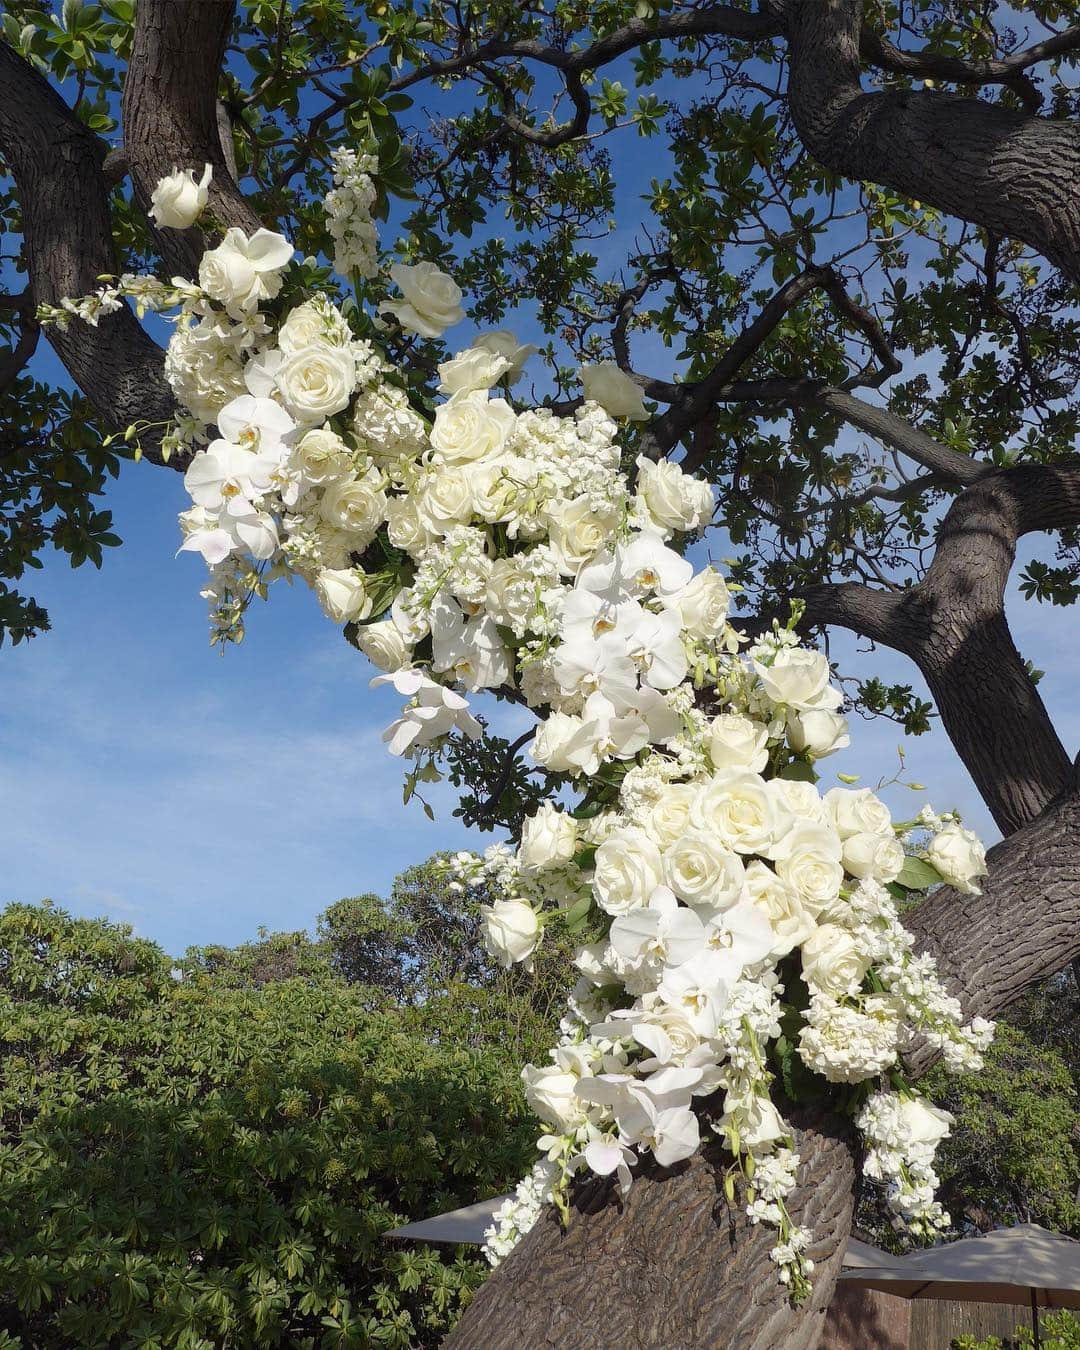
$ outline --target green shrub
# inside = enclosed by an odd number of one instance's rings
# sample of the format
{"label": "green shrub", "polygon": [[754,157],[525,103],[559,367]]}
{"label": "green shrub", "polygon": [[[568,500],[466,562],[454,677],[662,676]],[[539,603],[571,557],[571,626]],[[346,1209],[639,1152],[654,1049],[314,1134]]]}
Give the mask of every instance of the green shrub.
{"label": "green shrub", "polygon": [[[1062,1311],[1040,1314],[1040,1338],[1042,1350],[1080,1350],[1080,1320],[1070,1313]],[[1019,1350],[1027,1350],[1035,1344],[1031,1325],[1023,1324],[1017,1327],[1014,1338],[1004,1344],[999,1337],[992,1336],[982,1339],[967,1335],[954,1338],[950,1344],[950,1350],[1003,1350],[1004,1345],[1014,1346]]]}
{"label": "green shrub", "polygon": [[225,960],[226,978],[189,962],[181,979],[161,949],[108,922],[75,919],[52,907],[11,906],[0,915],[0,1343],[27,1347],[436,1346],[484,1275],[479,1260],[386,1241],[380,1234],[397,1223],[498,1193],[513,1183],[531,1163],[534,1129],[521,1102],[515,1063],[493,1048],[462,1049],[438,1033],[437,1016],[375,1011],[325,964],[304,960],[302,974],[244,984]]}

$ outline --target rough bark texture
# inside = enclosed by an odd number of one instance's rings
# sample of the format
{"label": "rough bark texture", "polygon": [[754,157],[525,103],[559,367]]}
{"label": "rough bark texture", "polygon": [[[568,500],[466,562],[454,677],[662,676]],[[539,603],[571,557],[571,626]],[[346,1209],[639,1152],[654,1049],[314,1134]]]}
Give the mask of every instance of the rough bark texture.
{"label": "rough bark texture", "polygon": [[1016,112],[977,99],[931,91],[893,91],[867,94],[861,90],[860,31],[863,8],[859,0],[773,0],[771,7],[785,21],[790,61],[789,105],[797,131],[810,153],[827,167],[851,179],[874,181],[1001,235],[1027,241],[1072,277],[1080,279],[1080,125],[1072,121],[1055,121]]}
{"label": "rough bark texture", "polygon": [[814,1350],[850,1228],[855,1170],[849,1139],[839,1122],[806,1119],[798,1132],[797,1147],[807,1160],[790,1206],[795,1217],[814,1230],[815,1290],[808,1303],[796,1311],[785,1296],[768,1254],[775,1241],[774,1230],[751,1227],[738,1204],[729,1208],[722,1193],[722,1171],[701,1154],[679,1168],[637,1180],[623,1206],[606,1183],[587,1183],[576,1200],[569,1229],[564,1232],[554,1216],[543,1219],[483,1288],[446,1344],[449,1350],[486,1350],[511,1345],[527,1350],[633,1350],[638,1347],[663,1347],[667,1350],[700,1350],[704,1347],[729,1347],[733,1350]]}

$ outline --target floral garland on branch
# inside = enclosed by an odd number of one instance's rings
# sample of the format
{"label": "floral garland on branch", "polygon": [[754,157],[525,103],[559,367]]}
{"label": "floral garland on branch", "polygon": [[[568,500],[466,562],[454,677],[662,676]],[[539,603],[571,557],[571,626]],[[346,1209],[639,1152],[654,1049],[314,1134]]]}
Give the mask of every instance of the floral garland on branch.
{"label": "floral garland on branch", "polygon": [[[865,1140],[864,1174],[884,1187],[898,1225],[924,1238],[950,1222],[935,1199],[934,1151],[951,1121],[905,1082],[900,1054],[917,1034],[939,1048],[950,1071],[977,1069],[994,1027],[978,1018],[969,1025],[898,917],[904,898],[942,880],[970,892],[986,868],[981,843],[952,816],[924,812],[899,824],[872,790],[840,787],[819,793],[815,763],[849,743],[827,659],[780,626],[751,644],[728,620],[729,587],[712,566],[696,571],[679,549],[712,518],[713,491],[669,461],[625,463],[617,420],[646,417],[638,385],[609,361],[583,368],[584,401],[572,415],[515,406],[508,395],[534,349],[494,331],[438,365],[440,401],[429,419],[416,410],[377,340],[387,322],[319,291],[296,300],[292,246],[279,234],[231,229],[203,256],[197,281],[126,276],[83,299],[41,309],[43,322],[90,321],[124,303],[176,314],[165,374],[183,411],[162,446],[196,448],[184,478],[194,504],[181,516],[182,548],[206,559],[214,641],[242,638],[246,607],[280,577],[306,581],[322,606],[408,702],[385,736],[391,752],[414,760],[409,786],[433,776],[450,737],[477,738],[481,729],[460,689],[513,695],[539,718],[530,755],[562,792],[527,819],[518,842],[452,860],[456,886],[492,889],[502,897],[483,909],[486,945],[504,965],[529,961],[553,921],[582,934],[577,980],[550,1064],[524,1068],[527,1097],[543,1123],[540,1161],[496,1217],[485,1250],[496,1264],[551,1202],[566,1214],[569,1185],[582,1171],[612,1177],[624,1193],[643,1153],[667,1167],[694,1154],[707,1136],[723,1141],[732,1159],[725,1187],[745,1186],[748,1218],[778,1230],[772,1257],[795,1299],[810,1290],[809,1235],[785,1208],[800,1161],[774,1097],[822,1099],[853,1117]],[[375,157],[338,151],[328,211],[337,267],[357,282],[377,272]],[[401,296],[379,306],[401,330],[433,340],[464,316],[459,287],[432,263],[388,268]],[[167,226],[185,229],[205,206],[207,178],[184,172],[163,181],[154,197]]]}

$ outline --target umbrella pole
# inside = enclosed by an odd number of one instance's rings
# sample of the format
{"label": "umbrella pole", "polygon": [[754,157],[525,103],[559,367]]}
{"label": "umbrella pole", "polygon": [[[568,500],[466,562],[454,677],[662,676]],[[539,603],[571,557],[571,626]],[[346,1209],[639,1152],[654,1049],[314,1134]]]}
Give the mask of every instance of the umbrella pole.
{"label": "umbrella pole", "polygon": [[1041,1345],[1038,1308],[1037,1301],[1037,1290],[1033,1287],[1030,1292],[1031,1298],[1032,1321],[1033,1331],[1033,1344],[1034,1350],[1040,1350]]}

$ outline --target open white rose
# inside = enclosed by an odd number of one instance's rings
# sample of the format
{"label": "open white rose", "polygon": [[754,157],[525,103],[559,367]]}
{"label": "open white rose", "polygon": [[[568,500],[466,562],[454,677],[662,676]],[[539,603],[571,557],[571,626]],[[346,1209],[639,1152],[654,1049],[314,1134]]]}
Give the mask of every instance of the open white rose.
{"label": "open white rose", "polygon": [[870,965],[870,958],[859,950],[853,938],[845,929],[833,924],[824,924],[817,928],[802,945],[802,966],[804,978],[810,986],[836,997],[856,993],[863,978]]}
{"label": "open white rose", "polygon": [[770,665],[754,660],[754,668],[768,697],[773,703],[800,710],[819,707],[836,708],[842,700],[841,695],[829,685],[830,674],[828,661],[822,653],[800,647],[786,647],[778,650]]}
{"label": "open white rose", "polygon": [[453,279],[432,263],[427,261],[411,266],[396,263],[389,268],[391,278],[404,295],[404,301],[383,301],[379,310],[394,314],[402,327],[432,339],[440,337],[445,329],[464,319],[464,311],[461,306],[462,292]]}
{"label": "open white rose", "polygon": [[975,879],[987,874],[985,851],[981,842],[973,832],[954,822],[948,824],[932,838],[927,850],[927,858],[947,883],[966,893],[980,894],[981,890],[975,883]]}
{"label": "open white rose", "polygon": [[667,785],[646,818],[645,829],[662,850],[673,844],[689,827],[690,808],[697,792],[696,786],[689,783]]}
{"label": "open white rose", "polygon": [[705,905],[718,909],[726,909],[735,903],[739,897],[744,877],[743,864],[737,855],[724,847],[715,836],[704,830],[688,828],[663,852],[664,878],[673,892],[690,905]]}
{"label": "open white rose", "polygon": [[426,530],[437,536],[442,536],[454,525],[468,521],[472,514],[473,498],[470,476],[464,469],[447,467],[437,474],[428,477],[417,500],[418,519]]}
{"label": "open white rose", "polygon": [[807,753],[814,759],[823,758],[849,746],[850,738],[847,719],[841,714],[829,709],[820,708],[800,711],[790,710],[787,717],[787,737],[789,745],[798,753]]}
{"label": "open white rose", "polygon": [[208,187],[212,177],[212,166],[206,163],[200,179],[196,180],[194,170],[176,170],[159,180],[151,195],[151,207],[149,212],[158,227],[182,230],[192,227],[208,202]]}
{"label": "open white rose", "polygon": [[899,1108],[900,1123],[906,1138],[910,1143],[927,1145],[933,1149],[950,1134],[950,1128],[955,1119],[952,1114],[932,1104],[921,1096],[903,1099]]}
{"label": "open white rose", "polygon": [[585,400],[597,403],[613,418],[627,418],[631,420],[647,420],[649,415],[644,406],[642,392],[639,386],[612,361],[602,361],[594,364],[588,363],[583,364],[580,371]]}
{"label": "open white rose", "polygon": [[383,671],[394,672],[403,668],[411,658],[411,649],[399,627],[391,618],[382,621],[361,626],[358,631],[356,640],[359,647],[373,664]]}
{"label": "open white rose", "polygon": [[304,303],[291,310],[284,320],[278,332],[278,345],[281,351],[287,355],[312,345],[349,346],[354,338],[345,317],[330,302],[312,300]]}
{"label": "open white rose", "polygon": [[348,405],[356,382],[355,359],[347,349],[322,343],[315,343],[294,351],[276,370],[276,384],[286,408],[299,421],[305,423],[322,422]]}
{"label": "open white rose", "polygon": [[676,463],[666,459],[654,462],[640,455],[637,460],[638,477],[637,492],[653,522],[665,531],[688,533],[700,531],[710,521],[714,507],[712,490],[708,483],[684,473]]}
{"label": "open white rose", "polygon": [[519,899],[499,899],[491,905],[481,907],[482,934],[486,949],[505,969],[529,959],[539,943],[542,931],[538,916],[531,906]]}
{"label": "open white rose", "polygon": [[604,911],[616,916],[645,905],[662,880],[662,864],[659,852],[645,831],[636,827],[628,826],[615,829],[598,848],[595,857],[593,886],[597,902]]}
{"label": "open white rose", "polygon": [[512,384],[522,375],[527,359],[539,350],[536,346],[529,344],[519,344],[515,336],[507,330],[494,330],[478,336],[473,343],[474,348],[479,348],[505,359],[509,365],[505,375]]}
{"label": "open white rose", "polygon": [[714,836],[728,848],[738,853],[770,855],[779,836],[785,832],[790,822],[790,816],[782,802],[758,774],[739,769],[724,769],[700,786],[690,813],[691,823]]}
{"label": "open white rose", "polygon": [[347,479],[332,483],[323,494],[319,508],[321,516],[334,527],[357,537],[355,548],[364,547],[374,535],[385,516],[386,501],[385,494],[377,485],[377,477],[361,479]]}
{"label": "open white rose", "polygon": [[855,789],[833,788],[825,794],[824,801],[829,811],[836,829],[842,839],[854,834],[865,832],[883,834],[891,832],[892,823],[889,808],[869,789]]}
{"label": "open white rose", "polygon": [[768,762],[768,727],[745,716],[730,713],[717,716],[709,725],[708,739],[709,755],[715,769],[743,768],[760,774]]}
{"label": "open white rose", "polygon": [[836,832],[827,826],[799,822],[784,834],[777,848],[776,869],[778,875],[797,892],[805,908],[816,916],[833,904],[838,895],[844,876],[841,860],[841,842]]}
{"label": "open white rose", "polygon": [[227,231],[221,244],[203,254],[199,267],[199,282],[206,294],[225,305],[228,310],[244,313],[256,308],[262,300],[271,299],[278,294],[281,284],[279,273],[290,261],[294,252],[292,245],[282,235],[263,229],[257,230],[249,240],[241,229],[234,227]]}
{"label": "open white rose", "polygon": [[745,884],[748,895],[755,906],[768,920],[774,936],[772,955],[777,958],[784,956],[807,939],[816,927],[814,918],[804,906],[797,892],[777,876],[773,870],[762,862],[754,860],[746,867]]}
{"label": "open white rose", "polygon": [[510,362],[499,354],[477,347],[473,347],[438,365],[440,391],[448,395],[490,390],[510,369]]}
{"label": "open white rose", "polygon": [[598,514],[592,511],[588,497],[582,496],[569,502],[557,501],[543,514],[549,529],[551,545],[564,575],[573,576],[609,542],[617,525],[617,516],[614,511]]}
{"label": "open white rose", "polygon": [[903,848],[894,835],[863,832],[846,837],[843,843],[843,865],[851,875],[860,879],[871,878],[885,884],[894,881],[904,865],[905,857]]}
{"label": "open white rose", "polygon": [[458,393],[436,409],[430,439],[433,448],[445,463],[466,463],[500,455],[515,424],[515,413],[503,399],[490,399],[485,391]]}
{"label": "open white rose", "polygon": [[523,870],[539,870],[568,863],[573,859],[577,844],[576,821],[551,803],[544,803],[535,814],[525,821],[522,830],[519,858]]}
{"label": "open white rose", "polygon": [[325,614],[334,622],[344,623],[365,618],[371,613],[372,601],[366,591],[363,573],[355,568],[340,569],[322,569],[316,577],[314,589]]}
{"label": "open white rose", "polygon": [[673,595],[666,598],[666,603],[679,610],[683,627],[690,636],[705,639],[719,638],[724,629],[730,605],[730,593],[722,576],[710,566],[697,573],[689,583]]}
{"label": "open white rose", "polygon": [[429,528],[421,516],[417,497],[413,495],[389,496],[386,505],[387,534],[391,544],[415,556],[439,537],[438,533]]}
{"label": "open white rose", "polygon": [[308,430],[292,450],[292,461],[308,485],[323,486],[351,474],[352,466],[349,450],[343,439],[327,427]]}

